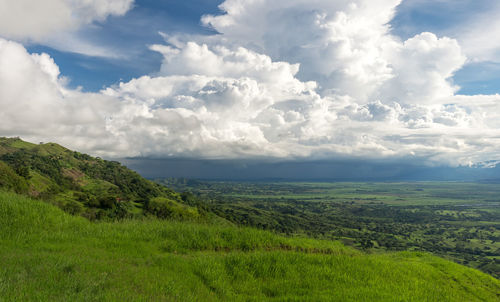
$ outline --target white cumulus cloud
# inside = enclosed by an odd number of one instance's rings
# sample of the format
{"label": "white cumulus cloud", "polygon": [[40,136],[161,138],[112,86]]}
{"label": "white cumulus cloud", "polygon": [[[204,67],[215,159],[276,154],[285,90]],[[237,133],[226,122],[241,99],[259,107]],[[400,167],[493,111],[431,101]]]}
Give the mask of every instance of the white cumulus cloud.
{"label": "white cumulus cloud", "polygon": [[123,15],[132,8],[134,0],[18,0],[0,0],[0,37],[21,42],[32,42],[45,44],[62,50],[96,56],[110,56],[105,48],[95,45],[78,36],[77,30],[94,22],[102,22],[109,16],[119,16]]}
{"label": "white cumulus cloud", "polygon": [[39,41],[47,38],[52,35],[69,30],[75,30],[84,24],[88,24],[94,21],[102,21],[110,15],[123,15],[130,9],[134,0],[46,0],[42,1],[34,0],[0,0],[0,36],[10,39],[19,40],[30,40]]}
{"label": "white cumulus cloud", "polygon": [[219,7],[226,13],[218,16],[203,16],[203,22],[222,34],[212,39],[212,43],[221,43],[233,45],[243,45],[248,48],[268,54],[272,59],[300,64],[300,70],[297,76],[300,80],[317,82],[323,94],[348,95],[355,98],[359,102],[372,102],[378,100],[384,102],[419,103],[429,103],[438,102],[440,98],[453,95],[457,88],[450,80],[454,72],[462,67],[466,59],[456,41],[447,37],[439,38],[431,33],[423,33],[405,41],[401,41],[390,33],[389,23],[393,17],[400,0],[371,1],[367,0],[345,1],[310,1],[304,0],[280,1],[251,1],[227,0]]}
{"label": "white cumulus cloud", "polygon": [[85,93],[67,88],[56,64],[47,54],[29,54],[21,44],[0,39],[0,135],[17,135],[34,140],[52,140],[92,154],[114,157],[135,156],[168,156],[206,158],[329,158],[352,157],[364,158],[411,157],[430,163],[464,164],[499,158],[500,96],[484,96],[468,97],[455,95],[457,88],[451,80],[454,72],[462,67],[466,59],[457,41],[430,33],[423,33],[404,41],[392,36],[388,25],[400,0],[371,1],[365,0],[338,1],[316,0],[264,1],[227,0],[220,6],[225,13],[219,16],[205,16],[202,21],[221,33],[210,37],[184,36],[166,37],[165,45],[153,45],[149,48],[164,55],[158,72],[109,87],[98,93]]}

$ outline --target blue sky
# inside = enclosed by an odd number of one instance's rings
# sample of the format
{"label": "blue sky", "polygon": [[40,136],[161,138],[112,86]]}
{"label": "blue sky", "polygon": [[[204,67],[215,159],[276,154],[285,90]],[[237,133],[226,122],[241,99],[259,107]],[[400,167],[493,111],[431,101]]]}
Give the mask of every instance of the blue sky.
{"label": "blue sky", "polygon": [[45,52],[50,54],[57,62],[63,74],[71,79],[70,86],[75,87],[81,86],[85,91],[97,91],[103,88],[121,81],[127,81],[135,77],[156,72],[159,68],[162,59],[161,55],[148,49],[146,45],[160,43],[164,40],[157,32],[178,33],[212,34],[215,32],[199,24],[201,16],[208,13],[217,13],[220,0],[198,0],[188,1],[166,0],[157,1],[153,0],[136,0],[133,9],[124,16],[110,17],[104,22],[92,28],[83,30],[83,36],[97,44],[108,45],[122,54],[125,58],[106,58],[83,55],[59,50],[38,44],[28,45],[28,51],[33,52]]}
{"label": "blue sky", "polygon": [[[215,31],[201,24],[200,20],[203,15],[220,13],[218,6],[223,0],[191,0],[187,1],[165,0],[136,0],[133,8],[124,16],[111,17],[92,28],[81,31],[84,37],[97,44],[109,45],[123,54],[123,58],[106,58],[90,56],[59,50],[39,44],[28,44],[27,49],[31,52],[46,52],[56,60],[63,74],[71,79],[70,87],[82,87],[84,91],[97,91],[105,87],[143,75],[157,72],[162,60],[161,55],[148,49],[147,45],[160,43],[164,40],[157,32],[211,35]],[[465,23],[476,15],[489,10],[495,4],[495,0],[468,0],[454,1],[406,0],[398,7],[396,16],[390,23],[393,29],[393,34],[405,39],[426,31],[453,37],[457,35],[456,31],[460,24]],[[470,62],[457,72],[453,78],[455,83],[461,87],[458,93],[468,95],[500,93],[500,63],[488,62]]]}

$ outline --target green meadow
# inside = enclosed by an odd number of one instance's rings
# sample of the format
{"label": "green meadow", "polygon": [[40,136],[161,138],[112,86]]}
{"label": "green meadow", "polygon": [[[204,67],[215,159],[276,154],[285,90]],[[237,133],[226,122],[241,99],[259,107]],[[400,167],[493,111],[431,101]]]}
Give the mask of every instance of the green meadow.
{"label": "green meadow", "polygon": [[0,193],[0,301],[305,301],[497,301],[500,297],[500,281],[479,271],[421,252],[398,252],[378,254],[366,254],[333,241],[281,236],[265,231],[234,226],[227,223],[210,224],[152,219],[126,220],[115,222],[91,222],[81,217],[72,216],[49,204],[11,193]]}

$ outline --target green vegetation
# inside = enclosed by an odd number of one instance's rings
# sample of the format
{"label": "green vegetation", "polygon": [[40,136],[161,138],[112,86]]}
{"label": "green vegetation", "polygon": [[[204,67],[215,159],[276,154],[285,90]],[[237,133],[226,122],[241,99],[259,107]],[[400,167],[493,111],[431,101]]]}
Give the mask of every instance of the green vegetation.
{"label": "green vegetation", "polygon": [[282,237],[266,231],[222,225],[150,219],[107,222],[91,222],[81,217],[70,216],[52,205],[11,193],[0,193],[0,300],[7,301],[271,301],[499,301],[500,281],[478,271],[420,252],[398,252],[382,254],[365,254],[335,242],[291,237]]}
{"label": "green vegetation", "polygon": [[3,189],[11,190],[17,193],[28,193],[28,183],[25,178],[20,176],[10,167],[6,164],[0,161],[0,187],[5,188]]}
{"label": "green vegetation", "polygon": [[426,251],[478,269],[500,278],[500,187],[496,184],[439,182],[395,183],[268,183],[206,182],[178,179],[167,179],[158,181],[180,191],[190,191],[203,200],[206,208],[222,217],[237,224],[275,231],[286,234],[302,234],[316,238],[340,240],[346,244],[375,253],[389,251]]}
{"label": "green vegetation", "polygon": [[84,216],[92,220],[134,218],[150,215],[158,215],[162,218],[195,219],[211,219],[215,216],[184,205],[180,194],[143,178],[139,175],[116,162],[109,161],[72,151],[53,143],[41,144],[37,145],[23,141],[18,138],[0,138],[0,188],[44,200],[57,206],[71,214]]}
{"label": "green vegetation", "polygon": [[[144,178],[116,162],[107,161],[69,150],[56,144],[32,144],[16,138],[0,138],[0,301],[260,301],[264,300],[277,301],[497,301],[500,297],[500,281],[479,271],[421,252],[432,251],[479,268],[493,275],[498,273],[498,189],[485,185],[479,194],[473,184],[463,184],[454,190],[446,184],[276,184],[207,183],[192,181],[161,181],[187,192],[181,194]],[[366,251],[360,251],[332,239],[338,239]],[[272,230],[288,235],[280,235],[256,228]],[[258,228],[238,227],[234,225],[246,225]],[[400,252],[390,250],[414,250]]]}

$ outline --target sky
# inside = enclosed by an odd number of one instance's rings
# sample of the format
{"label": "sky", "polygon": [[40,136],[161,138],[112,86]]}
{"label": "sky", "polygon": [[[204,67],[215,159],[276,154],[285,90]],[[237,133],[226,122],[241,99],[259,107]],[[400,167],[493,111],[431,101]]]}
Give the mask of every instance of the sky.
{"label": "sky", "polygon": [[0,136],[18,136],[31,142],[52,141],[82,152],[107,158],[133,158],[184,162],[193,161],[185,167],[204,162],[259,163],[274,170],[275,163],[286,162],[295,167],[299,163],[327,162],[346,167],[353,163],[401,163],[406,167],[494,167],[500,158],[500,8],[498,0],[272,0],[16,0],[0,0]]}

